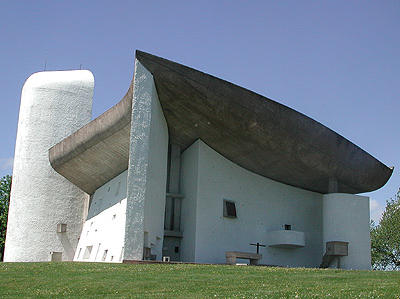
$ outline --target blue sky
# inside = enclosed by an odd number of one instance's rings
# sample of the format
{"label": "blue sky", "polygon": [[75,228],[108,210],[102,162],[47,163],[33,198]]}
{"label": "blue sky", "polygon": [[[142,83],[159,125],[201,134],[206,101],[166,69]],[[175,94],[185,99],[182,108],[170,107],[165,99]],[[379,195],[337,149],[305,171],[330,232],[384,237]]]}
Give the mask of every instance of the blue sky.
{"label": "blue sky", "polygon": [[0,8],[0,176],[11,173],[21,89],[25,80],[31,74],[44,69],[51,70],[76,69],[83,68],[91,70],[95,77],[94,118],[120,100],[127,90],[133,73],[135,48],[193,67],[229,81],[271,98],[311,117],[344,136],[389,166],[395,166],[394,174],[387,184],[380,190],[366,194],[371,197],[372,218],[377,219],[387,200],[394,195],[400,186],[400,140],[399,136],[400,84],[400,1],[149,1],[0,1]]}

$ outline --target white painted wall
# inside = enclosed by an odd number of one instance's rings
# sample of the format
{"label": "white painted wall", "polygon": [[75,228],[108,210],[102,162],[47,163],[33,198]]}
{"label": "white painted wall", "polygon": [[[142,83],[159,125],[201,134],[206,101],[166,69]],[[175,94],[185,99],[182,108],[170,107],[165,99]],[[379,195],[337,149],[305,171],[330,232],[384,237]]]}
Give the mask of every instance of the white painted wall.
{"label": "white painted wall", "polygon": [[[282,229],[283,224],[291,224],[293,230],[305,232],[305,247],[296,249],[274,248],[268,247],[259,249],[262,256],[261,264],[315,267],[321,263],[323,254],[322,237],[322,195],[283,184],[263,177],[246,170],[231,162],[199,140],[183,153],[182,166],[182,189],[185,196],[182,207],[182,225],[183,229],[182,254],[183,259],[189,262],[193,254],[195,262],[225,263],[225,251],[238,251],[255,252],[256,248],[248,244],[258,242],[269,245],[267,232]],[[236,202],[237,219],[223,217],[223,199],[228,199]],[[195,248],[193,252],[193,242]]]}
{"label": "white painted wall", "polygon": [[199,146],[199,142],[197,142],[182,152],[181,161],[181,193],[185,196],[182,200],[181,213],[181,228],[183,237],[181,240],[181,260],[185,262],[191,262],[195,261],[196,238],[196,227],[197,207],[198,191],[199,185],[198,180]]}
{"label": "white painted wall", "polygon": [[[87,218],[84,224],[80,239],[75,254],[74,261],[107,262],[122,262],[124,247],[124,242],[126,218],[126,205],[127,171],[123,172],[96,190],[92,197]],[[85,255],[85,251],[91,253]],[[88,249],[91,247],[91,251]]]}
{"label": "white painted wall", "polygon": [[331,241],[342,241],[349,242],[348,249],[348,257],[341,257],[341,268],[348,269],[371,269],[370,241],[369,222],[369,198],[364,196],[339,193],[332,193],[323,196],[323,230],[324,252],[326,242]]}
{"label": "white painted wall", "polygon": [[157,260],[162,260],[162,251],[164,231],[164,220],[166,193],[167,175],[168,145],[168,128],[157,95],[154,83],[152,85],[152,96],[151,121],[149,141],[149,160],[147,172],[146,195],[145,203],[144,226],[144,231],[148,233],[148,244],[143,245],[151,248],[152,254],[157,254]]}
{"label": "white painted wall", "polygon": [[168,128],[159,101],[152,74],[136,59],[135,64],[134,87],[132,105],[132,115],[129,165],[128,170],[127,217],[125,235],[125,245],[124,260],[141,260],[143,256],[143,246],[152,247],[152,254],[157,254],[157,260],[161,259],[164,228],[164,216],[166,189],[168,145]]}
{"label": "white painted wall", "polygon": [[[48,154],[48,149],[90,121],[94,83],[92,72],[85,70],[70,71],[42,72],[31,75],[26,81],[22,90],[19,118],[14,160],[12,189],[4,261],[11,262],[50,261],[50,251],[62,252],[62,260],[72,260],[82,227],[85,208],[86,194],[53,170],[49,163]],[[55,231],[58,223],[67,223],[67,232],[59,234]]]}

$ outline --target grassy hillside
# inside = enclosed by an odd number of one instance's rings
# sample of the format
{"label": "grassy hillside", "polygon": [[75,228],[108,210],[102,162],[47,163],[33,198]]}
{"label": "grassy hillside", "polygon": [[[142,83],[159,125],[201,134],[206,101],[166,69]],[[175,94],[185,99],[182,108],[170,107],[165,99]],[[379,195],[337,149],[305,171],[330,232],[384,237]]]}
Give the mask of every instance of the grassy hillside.
{"label": "grassy hillside", "polygon": [[352,298],[360,296],[364,298],[392,297],[400,297],[400,272],[355,271],[304,269],[213,265],[159,264],[133,265],[93,263],[0,263],[0,298],[27,297],[75,297],[81,298],[96,297],[100,298],[109,297],[141,297],[183,298],[194,297],[198,298],[213,297],[263,298],[280,297],[317,297],[326,296]]}

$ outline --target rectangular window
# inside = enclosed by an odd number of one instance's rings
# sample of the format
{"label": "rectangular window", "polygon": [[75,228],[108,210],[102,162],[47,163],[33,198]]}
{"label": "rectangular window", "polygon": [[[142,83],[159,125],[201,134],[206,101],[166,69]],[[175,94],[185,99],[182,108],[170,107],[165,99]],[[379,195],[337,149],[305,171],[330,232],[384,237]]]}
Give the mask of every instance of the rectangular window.
{"label": "rectangular window", "polygon": [[65,233],[67,230],[67,224],[63,223],[59,223],[58,225],[57,223],[57,233]]}
{"label": "rectangular window", "polygon": [[85,253],[84,251],[83,259],[89,259],[92,251],[93,246],[86,246]]}
{"label": "rectangular window", "polygon": [[78,253],[77,258],[78,260],[80,257],[80,253],[81,255],[82,248],[80,248]]}
{"label": "rectangular window", "polygon": [[290,224],[285,224],[284,227],[285,230],[291,230],[291,228],[292,228]]}
{"label": "rectangular window", "polygon": [[227,200],[224,200],[223,203],[223,216],[225,217],[232,218],[236,218],[237,216],[235,202]]}
{"label": "rectangular window", "polygon": [[104,250],[103,256],[102,257],[102,261],[105,261],[107,256],[108,250]]}
{"label": "rectangular window", "polygon": [[101,243],[99,243],[98,246],[94,260],[96,261],[97,259],[98,254],[100,249]]}

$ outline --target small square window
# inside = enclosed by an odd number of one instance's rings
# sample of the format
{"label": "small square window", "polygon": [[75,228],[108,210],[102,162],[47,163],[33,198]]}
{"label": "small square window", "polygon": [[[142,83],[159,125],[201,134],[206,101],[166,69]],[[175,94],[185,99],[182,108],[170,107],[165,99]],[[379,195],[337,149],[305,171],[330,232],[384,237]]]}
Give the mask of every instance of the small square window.
{"label": "small square window", "polygon": [[57,223],[57,233],[65,233],[67,230],[67,224],[63,223],[59,223],[58,225]]}
{"label": "small square window", "polygon": [[237,217],[236,210],[235,202],[227,200],[224,200],[223,203],[223,215],[224,217],[235,218]]}
{"label": "small square window", "polygon": [[285,224],[284,227],[285,230],[291,230],[292,228],[290,224]]}

